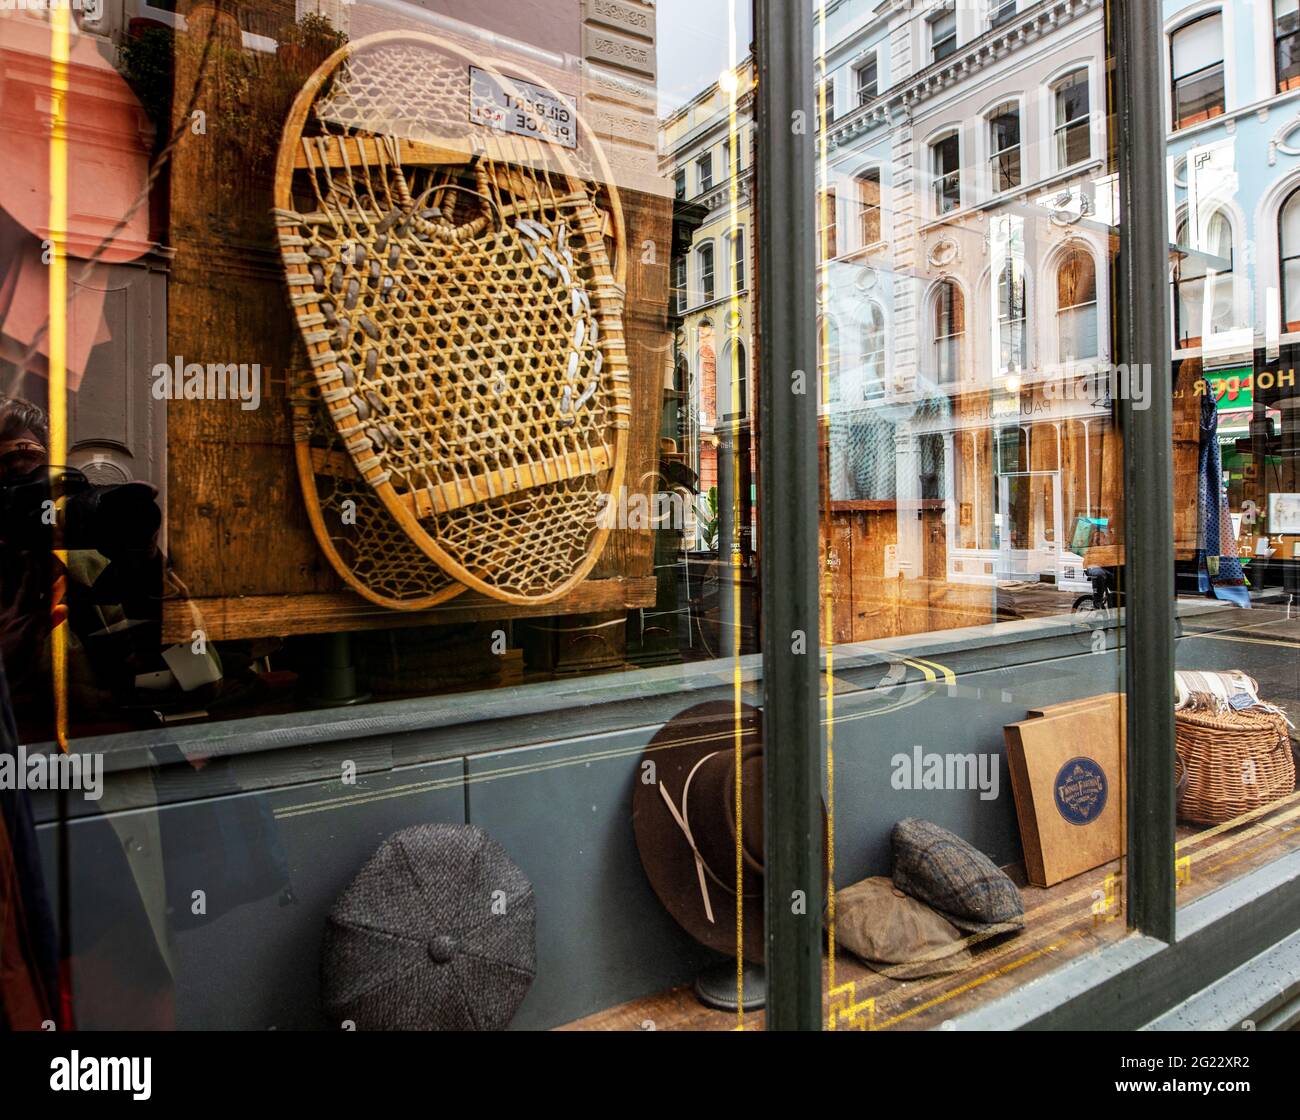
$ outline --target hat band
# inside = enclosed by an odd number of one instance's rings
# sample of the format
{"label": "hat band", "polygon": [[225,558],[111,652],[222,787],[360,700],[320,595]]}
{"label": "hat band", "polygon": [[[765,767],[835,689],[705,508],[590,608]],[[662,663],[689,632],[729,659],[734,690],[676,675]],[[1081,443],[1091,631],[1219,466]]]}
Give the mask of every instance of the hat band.
{"label": "hat band", "polygon": [[725,752],[716,751],[703,756],[690,771],[683,786],[680,813],[663,783],[657,783],[660,792],[674,820],[683,834],[694,856],[700,890],[706,918],[711,924],[715,923],[708,887],[708,879],[712,879],[720,888],[730,894],[735,894],[734,888],[725,883],[708,865],[696,843],[689,822],[688,796],[691,783],[697,772],[706,761]]}

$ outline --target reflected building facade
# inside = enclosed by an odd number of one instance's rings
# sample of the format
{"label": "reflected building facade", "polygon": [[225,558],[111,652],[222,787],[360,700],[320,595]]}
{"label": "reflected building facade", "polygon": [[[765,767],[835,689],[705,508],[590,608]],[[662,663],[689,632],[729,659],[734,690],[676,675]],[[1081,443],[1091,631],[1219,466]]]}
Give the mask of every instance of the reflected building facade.
{"label": "reflected building facade", "polygon": [[[1114,393],[1170,392],[1169,376],[1116,370],[1111,360],[1113,228],[1118,220],[1114,178],[1105,148],[1104,12],[1100,0],[911,4],[846,0],[820,8],[819,126],[821,351],[825,389],[828,502],[844,544],[832,543],[831,569],[860,570],[853,539],[879,537],[885,581],[920,581],[929,613],[922,619],[868,607],[878,624],[836,626],[839,636],[860,638],[950,626],[1000,613],[996,589],[1031,584],[1076,593],[1088,590],[1085,568],[1122,566],[1119,440],[1111,419]],[[1293,555],[1298,542],[1280,513],[1267,519],[1296,489],[1294,374],[1288,345],[1300,328],[1300,74],[1296,4],[1168,4],[1165,9],[1173,345],[1176,440],[1196,442],[1195,400],[1208,391],[1218,398],[1221,448],[1241,551]],[[1195,472],[1183,472],[1175,502],[1180,560],[1195,554]],[[845,596],[859,597],[860,572],[842,580]],[[991,588],[992,602],[968,589]]]}

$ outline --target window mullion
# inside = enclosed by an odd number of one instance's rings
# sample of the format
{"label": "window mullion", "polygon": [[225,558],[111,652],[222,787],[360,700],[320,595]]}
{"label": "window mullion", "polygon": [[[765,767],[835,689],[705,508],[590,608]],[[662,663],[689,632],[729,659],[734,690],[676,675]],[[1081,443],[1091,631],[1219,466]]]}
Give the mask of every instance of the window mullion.
{"label": "window mullion", "polygon": [[1114,126],[1121,214],[1113,296],[1117,361],[1150,369],[1155,390],[1145,410],[1126,397],[1117,402],[1124,457],[1125,554],[1124,619],[1126,710],[1128,841],[1126,887],[1129,926],[1166,942],[1175,934],[1175,788],[1173,694],[1174,642],[1174,586],[1171,361],[1165,297],[1168,263],[1163,94],[1159,70],[1148,61],[1161,55],[1162,21],[1158,0],[1120,0],[1107,10],[1107,53],[1115,62]]}
{"label": "window mullion", "polygon": [[791,391],[795,371],[817,371],[816,323],[814,129],[791,129],[790,121],[815,113],[811,6],[779,0],[754,0],[754,38],[758,76],[756,105],[761,158],[756,169],[758,271],[760,509],[763,585],[780,591],[761,596],[764,713],[766,1029],[818,1029],[823,1014],[820,905],[797,914],[789,902],[798,890],[806,898],[821,898],[825,829],[822,821],[818,569],[818,391],[814,380],[809,391]]}

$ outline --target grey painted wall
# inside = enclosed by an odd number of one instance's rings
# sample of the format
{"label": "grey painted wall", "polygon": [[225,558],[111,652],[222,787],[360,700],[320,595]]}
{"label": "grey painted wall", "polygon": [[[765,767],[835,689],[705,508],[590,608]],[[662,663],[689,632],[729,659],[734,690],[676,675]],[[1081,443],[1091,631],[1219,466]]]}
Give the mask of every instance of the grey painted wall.
{"label": "grey painted wall", "polygon": [[[335,897],[388,835],[416,823],[471,821],[494,835],[531,879],[537,896],[539,973],[514,1026],[545,1028],[688,980],[713,956],[688,939],[661,908],[641,869],[630,823],[631,794],[642,749],[672,713],[730,692],[710,683],[689,692],[667,690],[632,704],[608,688],[599,707],[527,711],[474,728],[452,725],[396,737],[342,738],[297,750],[268,749],[217,760],[193,775],[186,763],[118,775],[118,804],[166,804],[75,819],[69,826],[75,994],[82,1028],[114,1028],[166,1024],[170,1004],[179,1027],[261,1029],[327,1028],[319,1006],[318,959],[324,919]],[[1034,706],[1117,688],[1117,658],[1087,654],[1076,638],[1057,636],[996,649],[953,640],[951,649],[930,648],[927,656],[955,669],[956,685],[925,682],[911,669],[908,683],[882,690],[879,656],[835,657],[836,880],[842,885],[889,870],[889,833],[896,819],[923,815],[959,832],[1002,864],[1020,856],[1013,800],[1002,754],[1002,726]],[[994,752],[999,758],[999,797],[982,802],[977,791],[894,790],[891,756],[916,744],[930,751]],[[40,835],[53,884],[57,834],[46,807]],[[349,757],[366,760],[356,786],[342,785],[336,774]],[[189,913],[191,889],[206,890],[209,914],[200,920]],[[449,757],[410,764],[421,752]],[[170,948],[172,979],[158,943]]]}

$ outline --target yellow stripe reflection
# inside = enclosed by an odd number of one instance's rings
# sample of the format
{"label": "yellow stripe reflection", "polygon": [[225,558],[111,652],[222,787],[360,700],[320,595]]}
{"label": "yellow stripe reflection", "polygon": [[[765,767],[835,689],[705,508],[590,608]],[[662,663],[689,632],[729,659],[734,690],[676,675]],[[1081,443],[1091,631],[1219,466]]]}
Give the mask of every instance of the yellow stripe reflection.
{"label": "yellow stripe reflection", "polygon": [[[67,106],[71,15],[71,7],[59,6],[50,11],[52,117],[49,148],[49,228],[50,254],[48,294],[48,411],[50,436],[49,459],[51,474],[66,462],[68,445],[66,385],[67,319],[67,272],[66,249],[68,202]],[[51,631],[51,648],[56,742],[67,752],[67,626],[61,623]]]}

